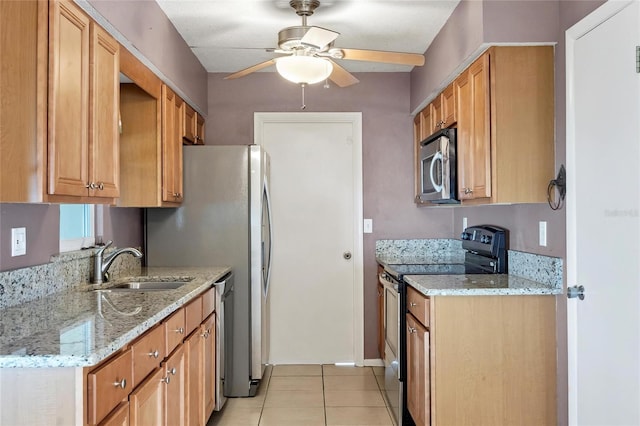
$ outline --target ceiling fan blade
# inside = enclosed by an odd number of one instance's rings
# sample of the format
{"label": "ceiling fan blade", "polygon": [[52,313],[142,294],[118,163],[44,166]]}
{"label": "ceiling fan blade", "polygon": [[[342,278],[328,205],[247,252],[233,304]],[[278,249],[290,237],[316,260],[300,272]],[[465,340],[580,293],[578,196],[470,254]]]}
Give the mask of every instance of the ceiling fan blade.
{"label": "ceiling fan blade", "polygon": [[266,61],[252,66],[237,72],[224,77],[225,80],[230,79],[236,79],[245,76],[249,74],[260,70],[267,67],[275,64],[275,58],[270,60]]}
{"label": "ceiling fan blade", "polygon": [[329,78],[333,82],[340,87],[346,87],[354,84],[359,83],[359,80],[345,69],[333,61],[329,61],[333,64],[333,70]]}
{"label": "ceiling fan blade", "polygon": [[304,35],[300,41],[301,44],[314,47],[321,50],[326,46],[333,42],[340,34],[340,33],[320,27],[312,26]]}
{"label": "ceiling fan blade", "polygon": [[377,62],[390,63],[404,65],[408,65],[423,66],[425,61],[424,55],[420,54],[384,51],[366,50],[341,48],[343,55],[342,59]]}

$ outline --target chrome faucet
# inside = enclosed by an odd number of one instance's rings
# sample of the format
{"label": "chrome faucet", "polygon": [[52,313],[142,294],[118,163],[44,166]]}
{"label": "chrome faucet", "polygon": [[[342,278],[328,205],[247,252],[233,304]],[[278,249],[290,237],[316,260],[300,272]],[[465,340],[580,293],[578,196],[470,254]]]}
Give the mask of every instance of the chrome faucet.
{"label": "chrome faucet", "polygon": [[107,271],[117,256],[118,256],[124,253],[129,253],[138,258],[143,256],[142,252],[134,248],[123,248],[115,251],[106,256],[103,256],[104,251],[112,244],[112,241],[108,241],[105,245],[96,252],[94,258],[94,272],[92,284],[101,284],[109,280]]}

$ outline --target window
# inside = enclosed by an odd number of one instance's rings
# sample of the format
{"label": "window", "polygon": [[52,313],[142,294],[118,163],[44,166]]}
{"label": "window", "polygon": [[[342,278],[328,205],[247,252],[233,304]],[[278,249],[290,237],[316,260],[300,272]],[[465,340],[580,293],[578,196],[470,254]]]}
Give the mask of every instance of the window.
{"label": "window", "polygon": [[60,252],[78,250],[84,247],[94,246],[95,241],[94,225],[95,221],[95,206],[87,204],[60,204]]}

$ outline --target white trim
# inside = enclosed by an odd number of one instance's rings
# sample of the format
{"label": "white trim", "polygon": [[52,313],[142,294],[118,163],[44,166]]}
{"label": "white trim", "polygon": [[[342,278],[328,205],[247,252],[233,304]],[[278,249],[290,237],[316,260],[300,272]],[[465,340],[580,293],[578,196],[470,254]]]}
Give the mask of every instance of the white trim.
{"label": "white trim", "polygon": [[365,359],[364,362],[364,366],[373,367],[384,367],[384,362],[382,359],[378,358],[379,359]]}
{"label": "white trim", "polygon": [[[575,101],[573,87],[575,83],[574,54],[576,41],[632,3],[632,1],[608,1],[566,31],[565,39],[566,43],[566,156],[567,172],[566,225],[567,287],[575,285],[577,274],[577,251],[576,242],[577,232],[576,221],[577,211],[576,200],[573,195],[576,191],[576,176]],[[577,299],[567,300],[567,345],[568,379],[568,425],[577,425],[578,419],[577,334]]]}
{"label": "white trim", "polygon": [[352,124],[354,131],[353,150],[354,214],[354,246],[352,255],[354,268],[354,304],[353,308],[354,320],[354,361],[356,366],[364,366],[364,278],[363,245],[363,188],[362,173],[363,169],[362,160],[362,112],[348,112],[336,113],[330,112],[318,113],[304,112],[282,113],[254,112],[254,143],[259,144],[262,139],[262,130],[265,123],[302,122],[347,122]]}

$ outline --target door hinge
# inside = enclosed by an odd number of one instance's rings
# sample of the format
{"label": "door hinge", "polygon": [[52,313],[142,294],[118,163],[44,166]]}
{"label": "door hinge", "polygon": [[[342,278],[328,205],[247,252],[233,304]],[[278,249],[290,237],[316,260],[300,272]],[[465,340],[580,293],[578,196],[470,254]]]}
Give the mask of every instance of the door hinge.
{"label": "door hinge", "polygon": [[640,73],[640,46],[636,46],[636,72],[639,73]]}

